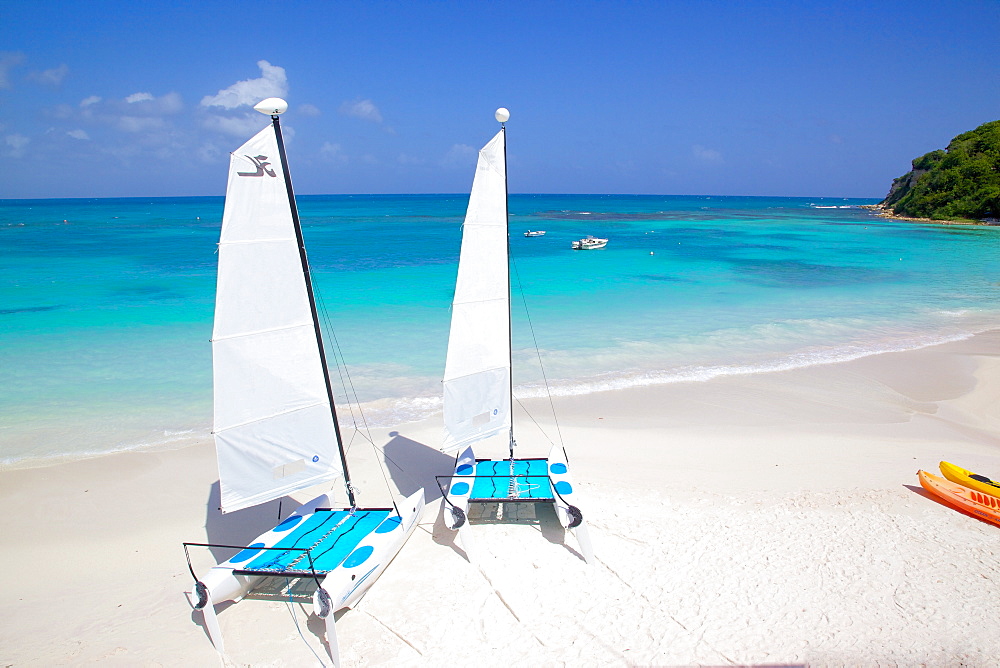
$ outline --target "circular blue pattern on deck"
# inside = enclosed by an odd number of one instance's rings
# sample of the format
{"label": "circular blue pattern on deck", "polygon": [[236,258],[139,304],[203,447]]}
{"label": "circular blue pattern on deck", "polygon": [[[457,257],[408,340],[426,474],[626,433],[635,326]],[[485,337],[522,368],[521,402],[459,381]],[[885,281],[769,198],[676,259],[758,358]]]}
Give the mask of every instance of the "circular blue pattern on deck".
{"label": "circular blue pattern on deck", "polygon": [[365,562],[370,557],[374,550],[372,546],[363,546],[351,553],[343,563],[344,568],[353,568]]}
{"label": "circular blue pattern on deck", "polygon": [[456,470],[456,474],[461,475],[470,475],[473,471],[473,467],[468,464],[464,464],[459,466]]}
{"label": "circular blue pattern on deck", "polygon": [[252,557],[258,554],[259,550],[251,548],[259,548],[264,547],[264,543],[254,543],[234,556],[229,561],[232,563],[238,563],[249,560]]}
{"label": "circular blue pattern on deck", "polygon": [[555,490],[560,494],[564,495],[568,495],[572,493],[573,489],[570,483],[566,481],[560,481],[555,483]]}
{"label": "circular blue pattern on deck", "polygon": [[468,493],[470,489],[469,483],[463,482],[459,482],[452,485],[450,489],[450,494],[455,495],[464,495]]}
{"label": "circular blue pattern on deck", "polygon": [[550,465],[550,471],[554,474],[564,474],[567,472],[567,468],[566,464],[559,462]]}
{"label": "circular blue pattern on deck", "polygon": [[397,516],[392,516],[384,521],[376,528],[375,533],[387,533],[392,531],[401,526],[401,517]]}
{"label": "circular blue pattern on deck", "polygon": [[302,516],[296,515],[292,515],[287,518],[283,521],[276,527],[272,530],[277,532],[282,531],[286,531],[298,524],[302,520]]}

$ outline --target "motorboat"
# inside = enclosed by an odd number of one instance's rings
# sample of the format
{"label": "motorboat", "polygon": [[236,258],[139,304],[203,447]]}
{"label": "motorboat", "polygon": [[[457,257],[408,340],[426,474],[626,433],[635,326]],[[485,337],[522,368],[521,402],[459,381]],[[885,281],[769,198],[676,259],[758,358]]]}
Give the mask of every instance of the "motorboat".
{"label": "motorboat", "polygon": [[572,242],[572,250],[591,250],[604,248],[608,244],[608,239],[604,238],[599,238],[589,235],[582,239]]}

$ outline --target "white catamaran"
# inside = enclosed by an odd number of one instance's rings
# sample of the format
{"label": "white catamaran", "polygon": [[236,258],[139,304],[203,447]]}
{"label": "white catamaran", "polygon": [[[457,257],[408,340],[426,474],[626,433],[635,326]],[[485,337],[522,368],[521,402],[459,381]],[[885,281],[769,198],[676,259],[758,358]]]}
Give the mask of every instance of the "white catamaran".
{"label": "white catamaran", "polygon": [[[217,450],[223,513],[271,501],[313,485],[340,480],[346,493],[347,506],[336,507],[330,493],[312,499],[247,546],[225,546],[202,543],[184,543],[195,586],[188,596],[193,608],[203,611],[205,624],[216,650],[225,654],[215,604],[241,599],[265,577],[313,578],[318,585],[313,597],[315,613],[325,621],[327,646],[335,665],[340,664],[333,612],[354,606],[391,561],[412,532],[424,506],[423,488],[389,508],[360,508],[356,504],[340,432],[306,256],[279,123],[288,103],[271,97],[253,108],[272,117],[272,123],[232,154],[219,249],[217,295],[213,337],[214,395],[214,434]],[[191,565],[189,546],[241,549],[198,579]]]}
{"label": "white catamaran", "polygon": [[[574,491],[564,447],[555,444],[545,458],[516,458],[512,416],[511,340],[509,246],[505,128],[510,113],[502,107],[495,114],[502,128],[480,152],[464,225],[444,378],[444,407],[445,439],[441,450],[458,452],[442,510],[446,527],[455,531],[466,525],[469,503],[552,503],[562,526],[575,530],[585,560],[591,564],[594,558],[582,513],[572,502]],[[508,441],[509,457],[505,459],[477,459],[471,446],[487,439]]]}

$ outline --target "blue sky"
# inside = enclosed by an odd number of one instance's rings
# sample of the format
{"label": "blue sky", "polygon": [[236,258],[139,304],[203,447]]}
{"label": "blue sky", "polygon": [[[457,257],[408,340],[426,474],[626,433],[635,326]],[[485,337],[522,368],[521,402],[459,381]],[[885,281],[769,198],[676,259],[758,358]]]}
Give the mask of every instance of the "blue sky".
{"label": "blue sky", "polygon": [[1000,4],[994,0],[879,2],[338,2],[235,0],[93,2],[0,0],[0,198],[222,195],[228,154],[268,121],[245,103],[278,94],[291,103],[283,123],[297,193],[466,193],[471,182],[474,154],[498,129],[492,113],[499,105],[509,107],[508,142],[510,192],[756,195],[881,197],[914,157],[945,145],[954,136],[1000,116]]}

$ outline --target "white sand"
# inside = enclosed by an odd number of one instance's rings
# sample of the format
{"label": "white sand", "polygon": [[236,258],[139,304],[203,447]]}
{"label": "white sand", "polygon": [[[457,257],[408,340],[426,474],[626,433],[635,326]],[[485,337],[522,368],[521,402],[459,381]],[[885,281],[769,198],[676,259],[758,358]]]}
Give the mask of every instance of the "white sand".
{"label": "white sand", "polygon": [[[476,564],[470,564],[441,523],[433,475],[450,472],[450,458],[438,453],[439,419],[373,433],[392,459],[406,462],[412,478],[394,472],[393,481],[405,493],[419,480],[428,487],[428,509],[418,530],[358,608],[337,616],[344,666],[724,665],[745,664],[996,666],[1000,655],[1000,530],[929,499],[918,487],[916,469],[935,470],[940,459],[1000,478],[1000,331],[962,342],[807,369],[557,399],[555,403],[599,563],[584,565],[574,536],[562,530],[549,508],[538,508],[539,521],[473,525]],[[274,524],[276,503],[222,517],[218,512],[214,452],[208,442],[169,452],[123,454],[46,468],[0,473],[3,522],[0,627],[0,665],[212,666],[220,661],[181,592],[191,587],[181,541],[243,542]],[[319,666],[321,626],[308,605],[270,600],[247,600],[219,611],[232,665]],[[377,505],[387,500],[370,449],[356,444],[351,453],[364,501]],[[518,429],[522,456],[544,455],[549,445],[532,426]],[[544,400],[527,404],[553,435]],[[206,551],[195,561],[203,569],[210,561]]]}

